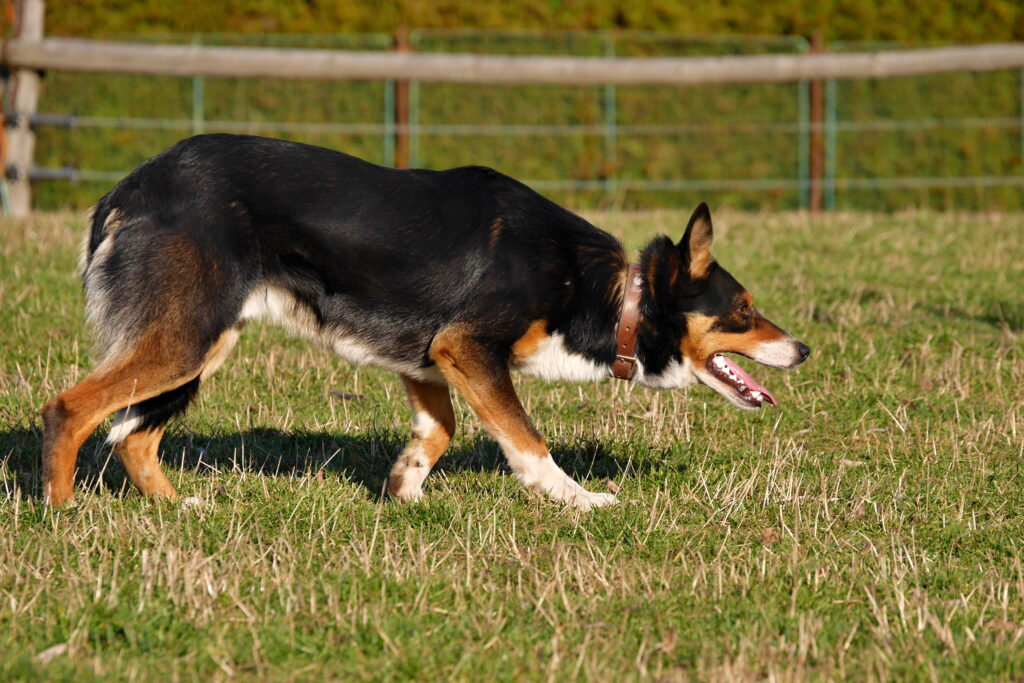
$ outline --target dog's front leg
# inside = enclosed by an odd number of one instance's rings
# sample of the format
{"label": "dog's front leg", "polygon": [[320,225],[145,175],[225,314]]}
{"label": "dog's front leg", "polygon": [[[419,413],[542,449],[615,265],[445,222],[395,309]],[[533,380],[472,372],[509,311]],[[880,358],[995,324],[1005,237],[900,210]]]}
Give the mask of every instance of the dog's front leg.
{"label": "dog's front leg", "polygon": [[413,439],[406,447],[393,466],[388,479],[388,491],[402,501],[417,501],[423,496],[422,485],[424,480],[448,446],[455,429],[455,417],[449,394],[448,387],[425,383],[403,375],[402,377],[413,413]]}
{"label": "dog's front leg", "polygon": [[514,474],[526,486],[584,510],[616,503],[616,497],[607,493],[593,493],[586,490],[565,473],[553,460],[542,437],[532,424],[514,390],[506,360],[499,351],[478,340],[470,327],[457,325],[447,328],[438,334],[431,346],[430,355],[445,377],[465,398],[491,435],[498,441]]}

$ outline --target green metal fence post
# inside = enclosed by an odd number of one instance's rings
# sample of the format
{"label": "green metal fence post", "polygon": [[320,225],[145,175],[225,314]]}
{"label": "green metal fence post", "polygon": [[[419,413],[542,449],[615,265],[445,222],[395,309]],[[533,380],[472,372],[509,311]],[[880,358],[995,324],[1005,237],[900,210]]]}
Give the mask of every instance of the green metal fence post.
{"label": "green metal fence post", "polygon": [[204,133],[204,122],[205,96],[204,81],[203,76],[193,76],[192,81],[192,131],[194,135]]}
{"label": "green metal fence post", "polygon": [[393,167],[396,165],[395,140],[396,137],[394,104],[395,100],[395,81],[389,80],[384,82],[384,127],[383,150],[383,161],[385,165]]}
{"label": "green metal fence post", "polygon": [[409,162],[409,168],[419,168],[420,164],[420,136],[419,132],[420,110],[420,85],[418,81],[410,81],[409,86]]}
{"label": "green metal fence post", "polygon": [[824,204],[825,210],[834,210],[836,202],[837,134],[836,118],[837,110],[837,80],[831,79],[826,82],[825,97],[825,153]]}
{"label": "green metal fence post", "polygon": [[[419,133],[420,109],[420,86],[418,81],[408,81],[408,158],[409,168],[419,168],[420,164]],[[408,33],[409,48],[415,50],[420,37],[418,31],[414,29]]]}
{"label": "green metal fence post", "polygon": [[[799,207],[806,210],[810,210],[810,146],[811,138],[810,115],[810,81],[800,81],[796,83],[797,91],[798,140],[797,151],[798,156],[797,165],[799,196]],[[805,53],[810,52],[810,41],[800,38],[799,51]]]}
{"label": "green metal fence post", "polygon": [[[205,99],[204,82],[202,76],[197,75],[192,77],[192,131],[193,135],[204,133],[204,121]],[[202,40],[198,35],[193,38],[193,44],[197,45],[201,44]]]}
{"label": "green metal fence post", "polygon": [[[809,117],[811,130],[809,145],[809,180],[810,184],[808,206],[811,213],[818,213],[824,208],[825,150],[824,135],[825,103],[824,84],[821,79],[813,79],[809,85],[810,113]],[[825,51],[825,43],[822,33],[816,32],[811,35],[809,43],[809,52],[814,53],[821,53]]]}
{"label": "green metal fence post", "polygon": [[[616,89],[613,84],[605,84],[603,93],[604,117],[604,168],[602,169],[604,176],[605,192],[610,195],[615,191],[615,183],[617,152],[617,110]],[[605,57],[610,58],[615,56],[615,35],[611,33],[606,33],[604,47]]]}

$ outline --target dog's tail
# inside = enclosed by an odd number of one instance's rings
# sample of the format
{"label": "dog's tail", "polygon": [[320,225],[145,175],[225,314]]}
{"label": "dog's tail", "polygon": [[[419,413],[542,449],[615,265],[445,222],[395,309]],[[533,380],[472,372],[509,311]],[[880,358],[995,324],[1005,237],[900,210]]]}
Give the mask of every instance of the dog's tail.
{"label": "dog's tail", "polygon": [[83,278],[98,248],[108,233],[108,229],[117,221],[120,211],[113,206],[112,197],[113,191],[101,198],[92,211],[90,230],[83,248],[82,258],[83,262]]}
{"label": "dog's tail", "polygon": [[126,353],[133,341],[137,339],[146,319],[144,302],[139,301],[141,293],[124,286],[122,269],[116,262],[125,259],[111,258],[118,247],[117,234],[133,217],[113,205],[116,188],[101,199],[93,213],[90,230],[82,251],[80,267],[86,302],[86,316],[96,336],[95,354],[101,368]]}

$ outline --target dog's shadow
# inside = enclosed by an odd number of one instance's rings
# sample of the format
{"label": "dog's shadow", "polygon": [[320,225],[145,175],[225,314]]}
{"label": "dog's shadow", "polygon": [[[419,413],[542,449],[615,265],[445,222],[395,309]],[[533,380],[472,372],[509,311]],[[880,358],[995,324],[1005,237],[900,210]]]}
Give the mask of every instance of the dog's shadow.
{"label": "dog's shadow", "polygon": [[[383,429],[354,435],[299,431],[286,433],[275,429],[257,428],[223,434],[201,434],[179,429],[165,437],[160,448],[161,465],[170,476],[175,469],[215,475],[226,472],[239,471],[267,476],[310,476],[322,470],[363,486],[369,499],[382,498],[387,475],[395,459],[410,438],[409,433],[391,429]],[[573,479],[616,479],[626,473],[642,474],[667,464],[647,458],[636,459],[613,454],[598,440],[576,440],[570,443],[552,442],[549,447],[555,460]],[[0,453],[6,454],[0,474],[0,488],[8,495],[39,496],[41,489],[41,430],[19,428],[0,433]],[[76,488],[110,492],[117,495],[134,490],[118,460],[100,434],[90,438],[80,451],[76,471]],[[481,432],[471,437],[456,440],[434,468],[434,472],[485,472],[508,471],[498,445]]]}

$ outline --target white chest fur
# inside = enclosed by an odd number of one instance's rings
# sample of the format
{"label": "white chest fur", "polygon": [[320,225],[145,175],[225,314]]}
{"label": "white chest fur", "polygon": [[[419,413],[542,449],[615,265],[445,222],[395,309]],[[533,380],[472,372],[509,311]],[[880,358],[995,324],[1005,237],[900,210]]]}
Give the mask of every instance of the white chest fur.
{"label": "white chest fur", "polygon": [[594,362],[567,349],[564,343],[564,338],[559,332],[542,339],[534,352],[529,355],[516,359],[513,364],[513,368],[521,372],[547,380],[561,380],[581,382],[602,379],[608,376],[608,367]]}

